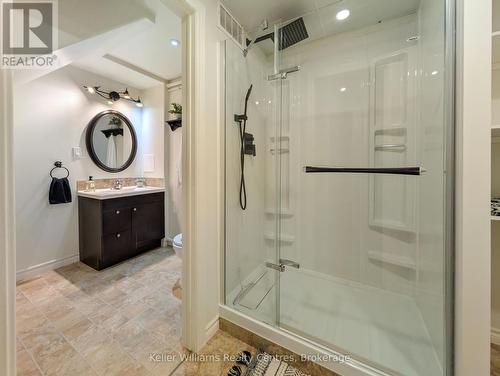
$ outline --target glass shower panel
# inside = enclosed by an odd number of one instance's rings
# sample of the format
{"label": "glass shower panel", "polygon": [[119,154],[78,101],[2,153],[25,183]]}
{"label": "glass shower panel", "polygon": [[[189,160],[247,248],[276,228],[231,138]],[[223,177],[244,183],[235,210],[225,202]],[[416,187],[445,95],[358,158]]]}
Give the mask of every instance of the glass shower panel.
{"label": "glass shower panel", "polygon": [[[277,58],[272,45],[265,51],[258,47],[251,48],[245,56],[241,48],[232,40],[226,40],[224,58],[225,64],[225,301],[226,305],[256,319],[271,325],[277,325],[279,281],[278,237],[279,233],[279,186],[280,180],[279,145],[281,80],[267,80],[275,73]],[[246,121],[244,114],[247,106]]]}
{"label": "glass shower panel", "polygon": [[[314,38],[315,29],[310,30],[310,38],[292,47],[283,49],[279,69],[285,71],[298,66],[301,70],[288,74],[282,81],[279,172],[280,178],[279,258],[282,264],[291,263],[280,275],[278,322],[280,327],[309,340],[350,355],[355,359],[392,374],[442,376],[447,370],[445,347],[445,226],[445,154],[446,126],[444,112],[445,0],[404,1],[413,11],[369,24],[362,23],[374,12],[372,0],[351,0],[322,8],[320,15],[313,13],[302,16],[305,24],[310,28],[322,19],[323,38]],[[350,29],[339,33],[335,14],[343,8],[351,9]],[[378,7],[390,9],[392,1],[377,1]]]}

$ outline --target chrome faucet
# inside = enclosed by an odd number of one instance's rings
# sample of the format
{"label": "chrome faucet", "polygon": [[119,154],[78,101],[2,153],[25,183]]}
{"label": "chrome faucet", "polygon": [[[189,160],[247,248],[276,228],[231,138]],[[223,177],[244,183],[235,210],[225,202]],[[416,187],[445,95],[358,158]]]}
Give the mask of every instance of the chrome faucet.
{"label": "chrome faucet", "polygon": [[116,179],[113,184],[113,189],[116,190],[121,190],[123,186],[122,181],[121,179]]}

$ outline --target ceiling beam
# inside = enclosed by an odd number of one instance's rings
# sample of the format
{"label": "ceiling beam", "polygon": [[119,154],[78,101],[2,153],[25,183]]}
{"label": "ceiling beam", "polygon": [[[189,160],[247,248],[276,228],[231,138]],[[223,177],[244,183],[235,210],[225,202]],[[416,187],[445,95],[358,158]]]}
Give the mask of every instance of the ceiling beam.
{"label": "ceiling beam", "polygon": [[170,81],[169,80],[165,78],[142,68],[129,62],[115,56],[108,54],[106,54],[102,57],[131,70],[148,77],[161,83],[166,84]]}
{"label": "ceiling beam", "polygon": [[149,18],[144,18],[104,33],[73,44],[53,52],[53,54],[56,58],[53,66],[42,69],[18,70],[14,71],[14,84],[17,85],[27,83],[55,71],[89,56],[103,56],[108,51],[115,46],[123,43],[138,34],[155,25]]}

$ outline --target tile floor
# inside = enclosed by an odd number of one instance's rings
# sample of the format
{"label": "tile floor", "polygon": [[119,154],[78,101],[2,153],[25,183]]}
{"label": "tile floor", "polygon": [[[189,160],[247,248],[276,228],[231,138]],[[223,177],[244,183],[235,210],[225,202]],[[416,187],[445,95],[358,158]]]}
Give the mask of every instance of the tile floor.
{"label": "tile floor", "polygon": [[180,276],[181,261],[170,249],[158,249],[99,272],[79,262],[45,274],[39,278],[18,284],[16,300],[18,375],[55,375],[60,376],[99,375],[114,376],[168,375],[180,364],[180,356],[170,362],[152,362],[149,358],[150,353],[173,354],[183,350],[180,344],[180,333],[181,323],[180,312],[181,302],[172,292]]}
{"label": "tile floor", "polygon": [[[188,353],[180,344],[180,327],[181,290],[178,284],[181,262],[171,249],[157,249],[108,269],[98,272],[81,263],[73,264],[45,274],[38,278],[17,285],[17,364],[19,376],[115,376],[169,375],[180,376],[202,375],[207,376],[224,376],[235,362],[226,355],[234,355],[245,349],[254,352],[253,348],[223,332],[219,331],[197,356],[210,356],[203,359]],[[161,354],[160,358],[151,358],[150,354]],[[190,356],[185,362],[179,354]]]}

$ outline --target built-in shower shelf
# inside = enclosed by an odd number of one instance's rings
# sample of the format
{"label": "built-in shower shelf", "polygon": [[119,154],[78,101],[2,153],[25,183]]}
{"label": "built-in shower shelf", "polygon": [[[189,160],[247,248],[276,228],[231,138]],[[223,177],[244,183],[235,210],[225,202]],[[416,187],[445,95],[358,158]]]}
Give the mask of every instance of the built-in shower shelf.
{"label": "built-in shower shelf", "polygon": [[269,208],[265,210],[265,213],[268,215],[278,216],[286,218],[289,218],[294,216],[294,212],[293,212],[289,210],[281,210],[279,211],[275,209],[273,209]]}
{"label": "built-in shower shelf", "polygon": [[[295,238],[293,235],[281,234],[280,237],[280,242],[283,243],[291,243],[295,242]],[[265,239],[269,241],[275,241],[277,236],[273,233],[265,233],[264,236]]]}
{"label": "built-in shower shelf", "polygon": [[390,135],[404,135],[408,132],[406,127],[396,126],[392,126],[394,127],[378,128],[374,129],[374,134],[377,135],[385,134]]}
{"label": "built-in shower shelf", "polygon": [[[282,136],[278,137],[278,140],[281,141],[289,141],[290,139],[290,137],[288,136]],[[276,137],[270,137],[271,142],[275,142]]]}
{"label": "built-in shower shelf", "polygon": [[416,269],[416,262],[412,259],[408,257],[389,254],[376,251],[368,251],[368,257],[373,260],[379,261],[385,263],[399,266],[404,268],[411,269]]}

